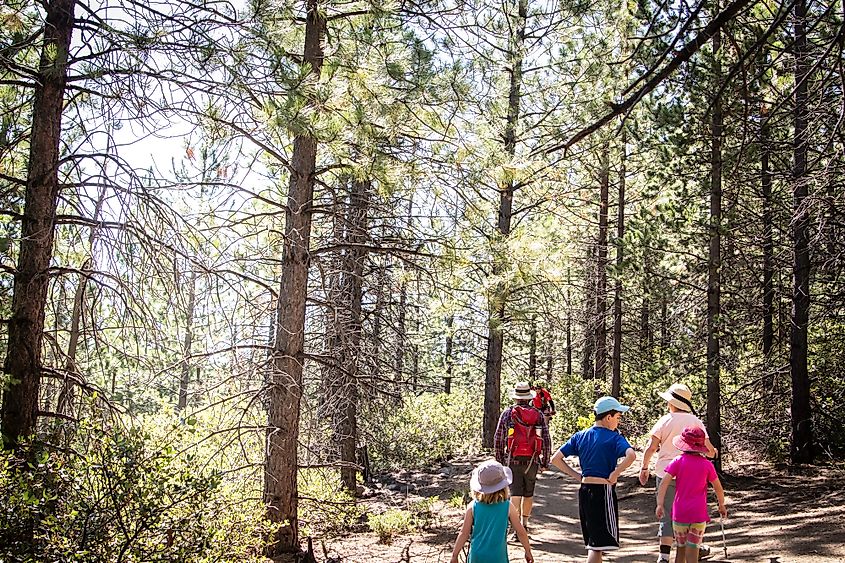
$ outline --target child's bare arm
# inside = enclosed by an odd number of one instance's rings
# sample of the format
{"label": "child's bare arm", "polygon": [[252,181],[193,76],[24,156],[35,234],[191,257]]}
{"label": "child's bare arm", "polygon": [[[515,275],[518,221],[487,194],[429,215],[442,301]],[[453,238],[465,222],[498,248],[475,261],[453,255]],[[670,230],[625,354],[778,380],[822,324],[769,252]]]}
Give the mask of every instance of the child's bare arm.
{"label": "child's bare arm", "polygon": [[526,562],[529,563],[533,563],[533,557],[530,546],[528,534],[521,522],[517,510],[512,503],[509,507],[509,521],[524,549]]}
{"label": "child's bare arm", "polygon": [[458,556],[469,538],[471,533],[473,520],[473,510],[472,506],[469,506],[466,511],[462,526],[456,541],[451,558],[451,563],[458,563]]}
{"label": "child's bare arm", "polygon": [[727,517],[727,511],[725,503],[725,499],[724,490],[718,477],[712,484],[717,496],[719,510],[721,517]]}
{"label": "child's bare arm", "polygon": [[633,464],[636,459],[636,454],[632,448],[628,448],[626,451],[624,460],[618,464],[615,470],[609,476],[608,480],[611,484],[615,484],[617,482],[623,471]]}
{"label": "child's bare arm", "polygon": [[655,512],[657,519],[661,519],[664,514],[664,504],[667,492],[670,485],[674,478],[673,476],[667,473],[665,477],[662,481],[658,490],[657,504]]}
{"label": "child's bare arm", "polygon": [[559,449],[553,456],[549,464],[558,468],[564,473],[577,480],[580,481],[582,477],[580,472],[577,471],[567,464],[563,455]]}

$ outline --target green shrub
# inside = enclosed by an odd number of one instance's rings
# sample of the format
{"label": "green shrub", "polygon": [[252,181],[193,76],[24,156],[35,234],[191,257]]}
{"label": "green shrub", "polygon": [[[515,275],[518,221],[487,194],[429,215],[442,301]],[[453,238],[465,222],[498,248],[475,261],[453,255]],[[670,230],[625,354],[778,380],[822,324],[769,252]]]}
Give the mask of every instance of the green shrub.
{"label": "green shrub", "polygon": [[5,452],[0,456],[0,559],[15,561],[171,561],[194,562],[226,561],[233,553],[240,562],[259,555],[261,536],[260,519],[251,520],[261,508],[259,503],[244,503],[235,511],[231,501],[221,490],[221,474],[197,469],[192,455],[179,453],[172,445],[159,443],[139,429],[105,428],[82,424],[74,453],[37,451],[32,462],[22,463]]}
{"label": "green shrub", "polygon": [[426,467],[459,455],[465,455],[479,451],[480,447],[479,431],[482,417],[481,398],[467,390],[457,390],[452,393],[424,393],[418,396],[406,397],[401,405],[384,416],[382,410],[368,415],[372,420],[371,430],[367,438],[372,464],[377,468],[403,467],[408,468]]}
{"label": "green shrub", "polygon": [[372,531],[376,533],[379,537],[379,543],[388,544],[392,543],[394,536],[404,533],[413,532],[415,528],[413,515],[409,511],[397,509],[392,509],[380,514],[372,514],[368,515],[368,524]]}
{"label": "green shrub", "polygon": [[300,499],[299,507],[301,530],[301,535],[305,536],[314,535],[318,532],[325,534],[332,534],[348,529],[354,525],[362,515],[362,509],[355,504],[355,499],[346,491],[342,489],[338,471],[333,468],[311,468],[298,471],[298,491]]}

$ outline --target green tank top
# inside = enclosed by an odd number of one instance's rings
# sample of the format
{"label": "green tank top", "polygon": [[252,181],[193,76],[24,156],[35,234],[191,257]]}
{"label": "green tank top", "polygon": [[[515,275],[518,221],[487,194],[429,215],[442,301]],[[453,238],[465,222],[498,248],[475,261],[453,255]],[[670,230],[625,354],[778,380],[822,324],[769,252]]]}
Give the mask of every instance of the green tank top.
{"label": "green tank top", "polygon": [[506,539],[510,502],[506,500],[495,504],[473,503],[473,523],[468,563],[507,563],[508,559]]}

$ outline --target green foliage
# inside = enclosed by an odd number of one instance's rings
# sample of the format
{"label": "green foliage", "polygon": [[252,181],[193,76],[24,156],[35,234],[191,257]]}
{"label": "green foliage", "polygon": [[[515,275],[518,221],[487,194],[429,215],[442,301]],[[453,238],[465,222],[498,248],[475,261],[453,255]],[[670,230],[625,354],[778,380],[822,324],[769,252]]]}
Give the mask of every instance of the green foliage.
{"label": "green foliage", "polygon": [[383,544],[388,544],[392,543],[393,537],[399,534],[415,531],[415,528],[412,514],[408,511],[397,509],[392,509],[380,514],[370,514],[368,517],[368,524],[373,532],[379,536],[379,542]]}
{"label": "green foliage", "polygon": [[372,463],[378,468],[397,467],[425,467],[443,460],[477,451],[480,447],[478,430],[481,425],[482,404],[483,398],[480,394],[464,389],[459,389],[451,393],[424,393],[420,395],[406,397],[400,406],[381,418],[373,419],[369,437]]}
{"label": "green foliage", "polygon": [[379,514],[368,514],[368,525],[379,537],[379,543],[390,544],[395,536],[405,533],[410,533],[428,527],[433,518],[432,510],[435,498],[426,498],[411,504],[406,510],[400,509],[391,509]]}
{"label": "green foliage", "polygon": [[302,535],[327,534],[334,534],[350,528],[357,522],[362,513],[362,509],[355,504],[355,500],[348,492],[343,490],[337,470],[332,468],[300,469],[298,476]]}
{"label": "green foliage", "polygon": [[196,562],[242,560],[258,555],[262,529],[257,528],[260,504],[241,502],[238,510],[232,510],[232,503],[221,491],[221,475],[215,471],[197,469],[191,456],[180,455],[172,445],[154,442],[149,434],[134,429],[106,428],[91,425],[80,429],[84,440],[78,453],[53,453],[43,450],[36,452],[32,461],[23,463],[4,452],[0,467],[0,495],[3,499],[0,511],[0,541],[2,558],[17,561],[175,561]]}

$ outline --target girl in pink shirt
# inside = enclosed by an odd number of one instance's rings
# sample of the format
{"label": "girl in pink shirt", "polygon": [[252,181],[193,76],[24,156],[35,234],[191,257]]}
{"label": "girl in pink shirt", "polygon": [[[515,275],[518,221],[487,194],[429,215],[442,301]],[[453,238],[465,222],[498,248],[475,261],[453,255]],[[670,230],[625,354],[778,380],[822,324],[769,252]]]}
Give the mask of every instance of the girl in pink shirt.
{"label": "girl in pink shirt", "polygon": [[666,477],[661,483],[658,492],[656,515],[659,521],[663,516],[664,510],[663,506],[666,493],[672,481],[676,481],[676,493],[672,508],[672,524],[677,547],[675,563],[697,563],[699,550],[709,518],[707,507],[707,483],[712,483],[717,496],[719,511],[723,518],[728,514],[725,505],[724,491],[712,463],[703,456],[709,450],[705,444],[706,438],[704,431],[700,428],[690,426],[673,439],[673,443],[682,453],[665,468]]}

